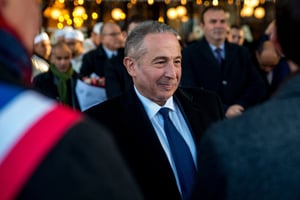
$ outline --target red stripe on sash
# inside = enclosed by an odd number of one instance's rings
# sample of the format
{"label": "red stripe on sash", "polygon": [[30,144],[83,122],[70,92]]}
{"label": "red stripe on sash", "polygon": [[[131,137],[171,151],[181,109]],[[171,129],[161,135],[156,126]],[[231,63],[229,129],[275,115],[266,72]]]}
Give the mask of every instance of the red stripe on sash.
{"label": "red stripe on sash", "polygon": [[43,159],[58,142],[69,128],[81,119],[81,114],[74,112],[69,111],[71,110],[63,108],[59,105],[57,105],[29,128],[23,136],[5,158],[0,166],[0,200],[9,200],[14,199],[39,165]]}

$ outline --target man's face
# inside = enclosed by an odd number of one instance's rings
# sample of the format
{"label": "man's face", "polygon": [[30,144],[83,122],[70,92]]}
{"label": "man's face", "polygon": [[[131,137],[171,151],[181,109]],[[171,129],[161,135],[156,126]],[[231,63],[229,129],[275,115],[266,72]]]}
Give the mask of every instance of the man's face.
{"label": "man's face", "polygon": [[243,45],[244,39],[244,33],[242,29],[232,28],[230,31],[229,35],[228,36],[228,41],[232,43],[238,44],[239,45]]}
{"label": "man's face", "polygon": [[72,52],[72,57],[74,57],[74,58],[82,54],[83,52],[83,42],[80,41],[75,39],[65,39],[66,44],[68,45]]}
{"label": "man's face", "polygon": [[179,43],[176,37],[169,33],[159,33],[155,34],[150,34],[145,37],[144,42],[142,47],[146,49],[146,53],[142,57],[137,60],[132,58],[133,66],[126,66],[127,69],[130,68],[129,73],[132,77],[135,85],[139,92],[144,96],[150,99],[155,102],[159,105],[164,105],[167,99],[173,95],[177,88],[179,84],[181,77],[181,48]]}
{"label": "man's face", "polygon": [[55,66],[59,72],[64,73],[68,71],[71,66],[71,52],[69,50],[62,48],[57,48],[53,50],[51,57],[51,63],[55,65]]}
{"label": "man's face", "polygon": [[91,34],[91,38],[93,42],[96,46],[99,46],[101,43],[101,39],[100,34],[99,34],[92,32]]}
{"label": "man's face", "polygon": [[208,42],[216,46],[217,46],[224,42],[226,38],[227,34],[226,32],[228,28],[227,20],[226,17],[226,13],[222,10],[209,10],[204,14],[203,19],[203,23],[200,24],[200,25]]}
{"label": "man's face", "polygon": [[34,45],[34,52],[38,55],[44,58],[45,59],[49,59],[49,58],[51,51],[51,46],[50,41],[45,40],[43,41],[42,41]]}
{"label": "man's face", "polygon": [[273,44],[271,41],[265,41],[263,45],[263,49],[260,54],[258,53],[256,53],[257,59],[260,65],[260,67],[263,71],[267,72],[271,72],[278,63],[279,63],[280,57]]}
{"label": "man's face", "polygon": [[124,43],[122,34],[121,29],[117,24],[109,23],[111,24],[108,24],[104,25],[102,34],[101,35],[101,43],[107,48],[112,51],[116,50],[121,47],[122,47],[123,43]]}

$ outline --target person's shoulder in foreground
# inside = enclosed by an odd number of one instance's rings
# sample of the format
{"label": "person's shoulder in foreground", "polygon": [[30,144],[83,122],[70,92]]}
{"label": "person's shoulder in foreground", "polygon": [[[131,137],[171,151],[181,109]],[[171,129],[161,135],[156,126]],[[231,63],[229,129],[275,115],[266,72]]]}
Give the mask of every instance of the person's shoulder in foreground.
{"label": "person's shoulder in foreground", "polygon": [[299,134],[300,123],[299,122],[300,115],[298,111],[300,109],[299,98],[299,91],[300,80],[299,67],[300,65],[299,54],[295,49],[300,46],[300,40],[296,40],[300,32],[300,15],[298,15],[300,7],[300,1],[296,0],[278,0],[276,3],[276,23],[271,32],[271,39],[279,50],[284,54],[289,61],[293,74],[281,87],[275,95],[268,101],[258,106],[252,108],[239,117],[216,124],[204,134],[198,153],[199,179],[192,199],[241,199],[245,200],[256,199],[290,199],[295,200],[300,198],[299,186],[300,182],[300,174],[299,170],[300,158],[299,149],[300,145]]}
{"label": "person's shoulder in foreground", "polygon": [[[86,119],[79,113],[74,112],[67,108],[57,104],[50,100],[30,90],[24,90],[19,87],[9,85],[1,81],[0,84],[0,92],[5,92],[1,101],[0,114],[2,135],[0,153],[0,185],[4,192],[0,194],[1,199],[9,199],[14,196],[20,199],[95,199],[103,198],[108,199],[141,199],[136,185],[121,157],[118,150],[110,136],[108,131],[99,125],[97,125]],[[26,114],[26,119],[22,118]],[[34,104],[34,106],[27,106]]]}
{"label": "person's shoulder in foreground", "polygon": [[[32,70],[30,56],[34,37],[39,28],[40,20],[38,5],[35,0],[0,0],[0,125],[1,129],[0,140],[0,199],[6,200],[11,199],[142,199],[141,195],[137,186],[112,139],[104,128],[89,121],[80,113],[74,112],[35,92],[24,87],[30,85]],[[24,9],[25,5],[30,11]]]}

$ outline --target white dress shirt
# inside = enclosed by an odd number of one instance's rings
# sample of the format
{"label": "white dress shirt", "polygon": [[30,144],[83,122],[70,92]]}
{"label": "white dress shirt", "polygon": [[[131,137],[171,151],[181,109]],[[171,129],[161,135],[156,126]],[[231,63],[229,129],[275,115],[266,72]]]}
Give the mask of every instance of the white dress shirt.
{"label": "white dress shirt", "polygon": [[108,49],[104,46],[103,47],[103,48],[106,54],[109,59],[112,58],[112,57],[117,55],[117,51],[115,50],[116,51],[112,51]]}

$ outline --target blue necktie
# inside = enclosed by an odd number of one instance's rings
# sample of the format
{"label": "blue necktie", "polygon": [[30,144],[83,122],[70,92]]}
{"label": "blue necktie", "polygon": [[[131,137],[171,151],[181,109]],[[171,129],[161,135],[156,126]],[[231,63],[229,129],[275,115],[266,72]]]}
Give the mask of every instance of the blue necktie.
{"label": "blue necktie", "polygon": [[216,48],[214,51],[216,52],[217,56],[218,63],[221,65],[222,63],[222,58],[223,60],[222,55],[222,53],[221,55],[222,49],[220,48]]}
{"label": "blue necktie", "polygon": [[195,180],[196,176],[196,170],[192,156],[189,148],[185,141],[176,128],[172,122],[169,116],[169,108],[160,108],[159,113],[163,116],[164,122],[164,128],[169,144],[176,168],[179,179],[183,199],[189,199]]}

